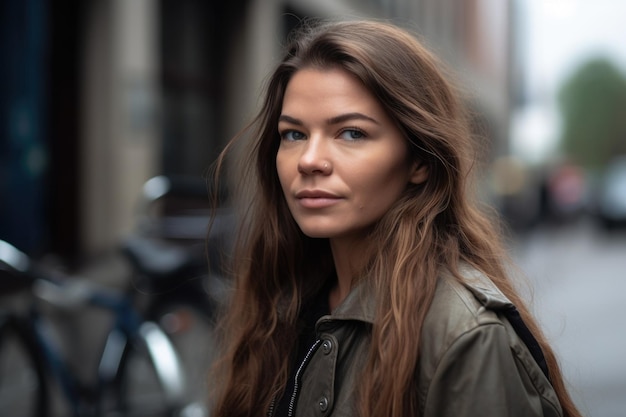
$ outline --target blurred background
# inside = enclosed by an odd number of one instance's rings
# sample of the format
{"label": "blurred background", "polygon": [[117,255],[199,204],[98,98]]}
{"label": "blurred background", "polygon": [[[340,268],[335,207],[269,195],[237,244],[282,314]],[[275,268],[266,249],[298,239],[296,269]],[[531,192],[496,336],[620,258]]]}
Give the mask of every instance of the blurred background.
{"label": "blurred background", "polygon": [[278,58],[287,33],[304,17],[383,18],[415,31],[450,66],[468,93],[467,104],[475,115],[477,129],[487,141],[486,167],[481,188],[485,200],[497,208],[510,228],[510,251],[533,287],[534,309],[556,348],[576,400],[586,415],[596,417],[623,416],[626,409],[626,325],[619,318],[626,296],[626,77],[626,1],[602,0],[214,0],[5,0],[0,3],[0,237],[35,257],[53,256],[70,270],[91,271],[97,264],[99,277],[108,276],[121,242],[137,230],[137,208],[145,181],[157,175],[203,179],[220,149],[254,114],[264,79]]}

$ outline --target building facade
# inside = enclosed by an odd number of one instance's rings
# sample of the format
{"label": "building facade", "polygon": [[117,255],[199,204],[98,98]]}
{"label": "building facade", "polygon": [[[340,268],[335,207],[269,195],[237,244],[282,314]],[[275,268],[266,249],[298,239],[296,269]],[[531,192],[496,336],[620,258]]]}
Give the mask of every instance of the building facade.
{"label": "building facade", "polygon": [[[157,174],[203,177],[224,144],[253,116],[265,77],[275,64],[285,36],[303,18],[384,18],[417,32],[432,50],[443,58],[469,93],[468,101],[490,142],[492,155],[507,154],[508,124],[512,95],[511,90],[514,17],[511,2],[498,0],[237,0],[231,1],[173,0],[27,0],[14,3],[42,5],[46,48],[40,70],[49,74],[45,79],[44,127],[38,134],[47,151],[46,179],[37,185],[45,188],[41,211],[45,231],[31,248],[58,253],[64,257],[82,259],[110,251],[135,228],[138,199],[143,183]],[[6,205],[11,187],[0,188],[2,204]],[[18,98],[5,99],[8,109],[17,106]],[[27,224],[26,216],[2,221]],[[6,144],[12,140],[9,133],[1,139]],[[14,53],[3,49],[4,59]]]}

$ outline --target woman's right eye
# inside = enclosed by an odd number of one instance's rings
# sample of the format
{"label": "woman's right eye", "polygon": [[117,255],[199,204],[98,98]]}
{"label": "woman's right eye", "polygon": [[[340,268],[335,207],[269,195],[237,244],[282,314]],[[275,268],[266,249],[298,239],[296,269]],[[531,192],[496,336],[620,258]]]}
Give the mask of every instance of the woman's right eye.
{"label": "woman's right eye", "polygon": [[295,130],[288,130],[281,132],[280,136],[282,140],[291,141],[295,141],[304,140],[306,137],[303,133]]}

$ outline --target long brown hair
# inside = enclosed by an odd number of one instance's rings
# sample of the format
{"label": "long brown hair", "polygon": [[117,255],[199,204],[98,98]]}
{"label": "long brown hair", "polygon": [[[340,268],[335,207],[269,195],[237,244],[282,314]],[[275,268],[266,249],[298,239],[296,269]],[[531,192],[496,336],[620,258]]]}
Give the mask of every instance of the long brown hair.
{"label": "long brown hair", "polygon": [[305,237],[290,215],[277,176],[275,160],[279,144],[278,121],[287,84],[295,72],[303,68],[340,68],[354,75],[372,92],[405,135],[412,157],[428,165],[429,177],[424,184],[408,186],[399,200],[374,228],[367,269],[362,274],[376,290],[378,310],[372,331],[369,358],[361,380],[357,408],[363,417],[418,415],[419,406],[416,402],[414,372],[418,363],[421,327],[433,297],[437,280],[444,267],[462,281],[458,268],[460,262],[468,263],[486,274],[519,309],[523,318],[543,349],[554,386],[566,416],[579,416],[565,388],[554,354],[507,276],[504,252],[497,238],[498,232],[472,199],[469,173],[476,160],[469,120],[456,92],[446,78],[438,60],[409,32],[383,22],[360,21],[318,24],[302,29],[289,44],[285,55],[269,79],[265,99],[258,115],[238,139],[246,137],[248,153],[241,167],[245,168],[241,181],[248,197],[239,216],[240,228],[235,253],[233,297],[224,324],[227,344],[215,375],[215,416],[251,416],[268,409],[273,398],[284,389],[289,371],[289,359],[296,333],[295,325],[302,303],[321,285],[320,278],[329,275],[333,267],[328,240]]}

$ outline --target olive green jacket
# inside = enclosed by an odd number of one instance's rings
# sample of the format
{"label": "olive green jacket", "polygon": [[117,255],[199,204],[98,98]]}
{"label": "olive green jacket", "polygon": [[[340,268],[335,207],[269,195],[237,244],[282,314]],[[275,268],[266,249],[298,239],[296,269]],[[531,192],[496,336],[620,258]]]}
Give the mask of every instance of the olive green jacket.
{"label": "olive green jacket", "polygon": [[[463,284],[450,277],[442,277],[437,287],[434,299],[426,318],[422,332],[421,356],[416,375],[421,417],[500,417],[511,416],[530,417],[539,416],[552,417],[561,416],[562,412],[554,390],[535,359],[505,316],[504,312],[513,308],[512,304],[490,281],[480,274],[468,270],[464,273],[467,283]],[[317,323],[317,341],[297,371],[295,392],[292,398],[292,415],[300,417],[319,416],[354,416],[354,389],[359,383],[359,378],[367,356],[370,331],[374,316],[374,302],[364,286],[358,286],[331,315],[320,318]]]}

